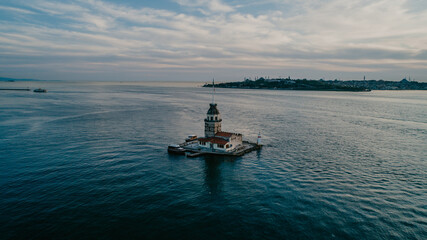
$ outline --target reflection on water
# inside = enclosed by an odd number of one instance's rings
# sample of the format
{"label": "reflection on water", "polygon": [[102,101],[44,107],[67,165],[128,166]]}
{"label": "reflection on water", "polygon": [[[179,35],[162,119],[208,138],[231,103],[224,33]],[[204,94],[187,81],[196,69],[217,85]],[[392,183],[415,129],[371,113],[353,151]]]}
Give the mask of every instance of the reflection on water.
{"label": "reflection on water", "polygon": [[216,194],[221,192],[222,183],[221,180],[222,176],[221,175],[221,166],[223,162],[223,159],[214,157],[215,156],[205,156],[204,164],[205,184],[210,195],[211,194],[216,195]]}
{"label": "reflection on water", "polygon": [[262,148],[256,151],[257,160],[261,160],[261,155],[262,149],[267,148],[264,146],[262,146]]}

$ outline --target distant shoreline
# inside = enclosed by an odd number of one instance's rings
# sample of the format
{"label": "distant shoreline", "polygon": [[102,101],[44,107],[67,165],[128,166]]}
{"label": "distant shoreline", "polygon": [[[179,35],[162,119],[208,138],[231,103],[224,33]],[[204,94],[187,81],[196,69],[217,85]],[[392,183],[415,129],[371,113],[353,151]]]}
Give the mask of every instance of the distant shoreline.
{"label": "distant shoreline", "polygon": [[[350,80],[346,81],[336,80],[316,80],[281,78],[270,79],[268,78],[260,78],[255,80],[247,79],[240,82],[228,82],[215,84],[215,87],[220,88],[256,89],[288,90],[336,91],[361,92],[368,92],[372,90],[427,90],[427,83],[411,81],[404,79],[398,82],[393,81],[375,80]],[[203,87],[212,87],[214,84],[204,84]]]}

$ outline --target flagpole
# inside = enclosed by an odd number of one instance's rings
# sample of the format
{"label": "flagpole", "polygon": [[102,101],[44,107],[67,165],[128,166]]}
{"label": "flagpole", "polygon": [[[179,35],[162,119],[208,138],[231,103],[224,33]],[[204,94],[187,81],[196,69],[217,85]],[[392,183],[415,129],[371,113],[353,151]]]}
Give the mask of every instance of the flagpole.
{"label": "flagpole", "polygon": [[216,103],[215,102],[215,98],[214,97],[215,93],[215,89],[214,78],[212,84],[213,85],[212,98],[212,104]]}

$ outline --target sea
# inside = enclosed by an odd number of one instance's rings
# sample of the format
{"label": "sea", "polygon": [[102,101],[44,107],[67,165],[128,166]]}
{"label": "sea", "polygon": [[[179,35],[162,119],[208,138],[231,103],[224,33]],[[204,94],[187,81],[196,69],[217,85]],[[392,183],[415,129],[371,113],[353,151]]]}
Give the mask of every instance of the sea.
{"label": "sea", "polygon": [[392,91],[346,92],[241,89],[215,89],[215,100],[222,117],[222,130],[242,133],[244,140],[255,142],[259,132],[262,137],[263,148],[240,157],[206,157],[191,158],[167,153],[167,145],[183,142],[188,134],[204,135],[204,120],[212,98],[212,88],[202,88],[203,82],[116,82],[48,81],[20,82],[0,82],[0,88],[30,87],[47,89],[48,93],[36,93],[32,91],[0,91],[0,239],[295,239],[427,239],[427,91]]}

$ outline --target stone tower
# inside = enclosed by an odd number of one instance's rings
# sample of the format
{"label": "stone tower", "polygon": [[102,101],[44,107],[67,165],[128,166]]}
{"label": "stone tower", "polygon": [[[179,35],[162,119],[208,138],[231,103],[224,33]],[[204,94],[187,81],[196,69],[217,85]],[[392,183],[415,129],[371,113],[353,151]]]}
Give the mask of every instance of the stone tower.
{"label": "stone tower", "polygon": [[211,102],[210,107],[207,113],[207,118],[203,121],[205,121],[205,137],[214,137],[216,133],[221,131],[221,123],[222,121],[221,116],[217,108],[217,104],[216,103],[212,103]]}

